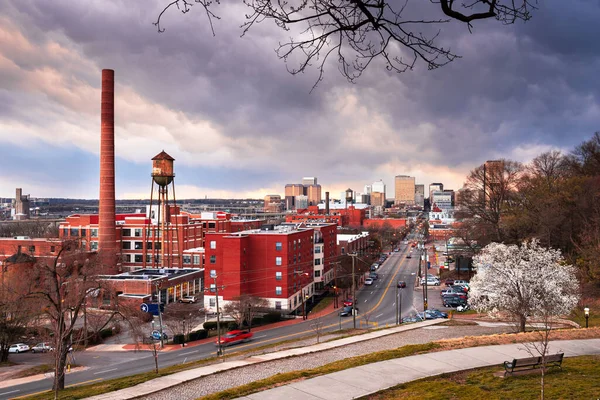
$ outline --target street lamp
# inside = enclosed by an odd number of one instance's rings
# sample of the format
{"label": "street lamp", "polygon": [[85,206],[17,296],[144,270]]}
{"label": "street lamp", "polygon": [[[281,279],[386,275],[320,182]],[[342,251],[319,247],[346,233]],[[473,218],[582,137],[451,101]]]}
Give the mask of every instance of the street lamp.
{"label": "street lamp", "polygon": [[588,328],[589,311],[590,311],[588,307],[585,307],[584,310],[585,319],[586,323],[586,328]]}

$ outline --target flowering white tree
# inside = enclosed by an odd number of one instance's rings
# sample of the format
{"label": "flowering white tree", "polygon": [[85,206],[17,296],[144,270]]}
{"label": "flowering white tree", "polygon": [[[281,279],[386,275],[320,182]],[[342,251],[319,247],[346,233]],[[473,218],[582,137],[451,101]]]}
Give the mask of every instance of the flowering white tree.
{"label": "flowering white tree", "polygon": [[477,275],[471,280],[469,302],[472,308],[492,314],[502,311],[512,314],[518,322],[520,331],[525,331],[527,318],[534,317],[543,319],[569,313],[576,305],[579,299],[578,286],[573,265],[565,265],[560,250],[549,249],[539,246],[537,239],[529,242],[523,242],[521,246],[492,243],[485,247],[474,259],[474,265],[477,269]]}

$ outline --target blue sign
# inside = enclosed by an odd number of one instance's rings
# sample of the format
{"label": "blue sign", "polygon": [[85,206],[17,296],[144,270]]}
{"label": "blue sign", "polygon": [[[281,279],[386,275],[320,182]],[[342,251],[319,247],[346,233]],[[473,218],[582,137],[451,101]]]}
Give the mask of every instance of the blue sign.
{"label": "blue sign", "polygon": [[[142,303],[140,307],[141,311],[150,313],[153,315],[157,316],[162,312],[164,312],[164,305],[163,303],[157,304],[159,303]],[[160,311],[159,310],[159,305],[160,307]]]}
{"label": "blue sign", "polygon": [[431,264],[428,260],[427,265],[427,269],[430,269],[431,268]]}

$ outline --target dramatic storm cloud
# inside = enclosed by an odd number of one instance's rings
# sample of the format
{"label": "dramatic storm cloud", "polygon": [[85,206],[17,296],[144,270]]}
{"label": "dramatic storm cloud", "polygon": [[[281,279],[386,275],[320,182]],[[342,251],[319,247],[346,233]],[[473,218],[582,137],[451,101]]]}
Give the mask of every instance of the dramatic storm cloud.
{"label": "dramatic storm cloud", "polygon": [[[101,68],[114,68],[116,81],[116,140],[117,198],[149,197],[151,158],[163,149],[174,157],[178,198],[229,197],[259,197],[273,193],[283,194],[284,184],[299,182],[303,176],[316,176],[333,198],[348,186],[360,192],[363,186],[382,178],[392,194],[395,174],[415,175],[417,183],[443,182],[446,187],[459,189],[468,172],[488,159],[504,158],[526,162],[550,148],[567,152],[600,129],[600,44],[600,3],[591,0],[541,1],[532,21],[506,26],[492,20],[474,22],[472,34],[463,23],[452,22],[441,26],[440,44],[462,57],[433,72],[418,62],[413,70],[402,74],[389,73],[380,62],[374,62],[354,85],[343,79],[333,56],[326,65],[325,79],[311,92],[318,71],[291,76],[273,50],[289,36],[269,21],[255,26],[246,36],[240,37],[246,7],[239,1],[224,1],[214,10],[222,19],[214,21],[215,37],[200,6],[183,16],[175,8],[164,15],[162,34],[152,24],[168,0],[124,1],[10,0],[0,3],[0,141],[1,151],[0,196],[12,197],[16,186],[35,197],[70,197],[93,198],[98,197],[100,86]],[[424,2],[408,1],[409,12],[417,13]]]}

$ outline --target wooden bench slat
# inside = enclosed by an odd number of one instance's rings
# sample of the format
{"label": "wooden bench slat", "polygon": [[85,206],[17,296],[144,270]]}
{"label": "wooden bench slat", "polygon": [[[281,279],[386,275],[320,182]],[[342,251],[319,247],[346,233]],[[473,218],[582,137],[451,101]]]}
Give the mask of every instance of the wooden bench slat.
{"label": "wooden bench slat", "polygon": [[[505,374],[514,372],[523,371],[527,368],[532,370],[538,368],[542,368],[542,357],[530,357],[528,358],[514,359],[511,361],[505,361],[504,364],[505,370]],[[556,354],[545,356],[544,363],[546,367],[552,367],[554,366],[561,367],[562,362],[564,353],[560,353]]]}

